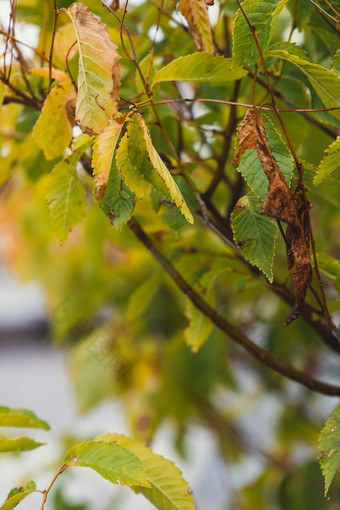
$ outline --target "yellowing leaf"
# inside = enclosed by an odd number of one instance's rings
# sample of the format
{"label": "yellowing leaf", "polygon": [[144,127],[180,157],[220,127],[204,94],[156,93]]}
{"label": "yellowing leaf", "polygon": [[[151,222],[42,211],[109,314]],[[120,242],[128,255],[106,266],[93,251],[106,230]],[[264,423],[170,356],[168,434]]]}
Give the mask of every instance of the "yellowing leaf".
{"label": "yellowing leaf", "polygon": [[150,485],[146,477],[140,460],[135,453],[117,444],[113,444],[106,442],[97,440],[95,441],[89,441],[81,443],[73,447],[67,454],[65,458],[65,463],[71,466],[90,467],[106,479],[115,484],[126,485],[130,486],[139,485],[149,487]]}
{"label": "yellowing leaf", "polygon": [[239,79],[245,76],[248,72],[241,68],[231,68],[232,63],[231,59],[202,52],[203,53],[196,53],[177,58],[164,67],[154,76],[153,83],[168,81],[205,81],[222,83]]}
{"label": "yellowing leaf", "polygon": [[134,491],[143,494],[148,499],[158,508],[164,510],[194,510],[194,501],[187,484],[183,478],[179,469],[170,461],[161,456],[154,453],[140,442],[119,434],[107,434],[96,437],[96,441],[112,443],[128,449],[136,455],[141,461],[144,472],[151,487],[133,487]]}
{"label": "yellowing leaf", "polygon": [[205,51],[211,53],[214,51],[214,46],[212,38],[211,29],[206,4],[204,0],[180,0],[178,7],[179,12],[185,17],[188,23],[190,32],[194,40],[196,46],[199,51]]}
{"label": "yellowing leaf", "polygon": [[9,452],[25,451],[32,450],[41,446],[45,443],[39,443],[32,439],[24,436],[22,436],[15,438],[8,438],[0,436],[0,453]]}
{"label": "yellowing leaf", "polygon": [[0,508],[0,510],[11,510],[18,505],[18,503],[24,499],[28,495],[36,491],[36,486],[35,482],[31,481],[21,487],[12,489],[8,495],[6,500]]}
{"label": "yellowing leaf", "polygon": [[330,485],[340,464],[340,407],[338,407],[329,419],[320,434],[319,441],[319,447],[321,451],[320,460],[320,465],[325,481],[325,497],[327,495]]}
{"label": "yellowing leaf", "polygon": [[147,150],[151,163],[163,181],[172,199],[189,223],[193,223],[193,218],[189,209],[177,185],[163,161],[152,144],[152,143],[149,131],[143,118],[140,114],[136,114],[136,117],[143,131],[144,139],[146,143]]}
{"label": "yellowing leaf", "polygon": [[[52,77],[53,79],[58,81],[61,83],[71,83],[69,75],[63,71],[62,71],[58,69],[52,68]],[[46,68],[36,68],[30,69],[30,73],[33,74],[41,76],[47,78],[49,78],[49,69],[45,67]]]}
{"label": "yellowing leaf", "polygon": [[54,43],[54,50],[56,55],[64,62],[68,53],[68,60],[70,60],[74,57],[78,50],[76,42],[77,40],[73,29],[72,22],[62,26],[57,30]]}
{"label": "yellowing leaf", "polygon": [[92,163],[94,174],[95,184],[97,188],[97,193],[96,197],[99,201],[104,195],[109,177],[111,167],[118,139],[126,118],[126,114],[113,119],[107,124],[102,132],[97,137],[94,144],[93,149]]}
{"label": "yellowing leaf", "polygon": [[46,100],[40,116],[34,128],[33,135],[34,139],[37,144],[43,151],[47,160],[51,160],[64,154],[65,149],[70,143],[72,139],[72,134],[74,122],[75,92],[73,88],[68,87],[64,87],[60,85],[52,89]]}
{"label": "yellowing leaf", "polygon": [[117,47],[111,40],[105,26],[89,11],[85,5],[78,3],[73,3],[66,12],[70,15],[76,33],[79,55],[78,90],[76,109],[76,119],[83,131],[90,134],[99,134],[116,111],[120,85],[119,70]]}
{"label": "yellowing leaf", "polygon": [[0,426],[9,427],[42,428],[40,429],[50,430],[48,423],[38,418],[33,411],[26,409],[22,409],[12,408],[1,406],[0,409]]}

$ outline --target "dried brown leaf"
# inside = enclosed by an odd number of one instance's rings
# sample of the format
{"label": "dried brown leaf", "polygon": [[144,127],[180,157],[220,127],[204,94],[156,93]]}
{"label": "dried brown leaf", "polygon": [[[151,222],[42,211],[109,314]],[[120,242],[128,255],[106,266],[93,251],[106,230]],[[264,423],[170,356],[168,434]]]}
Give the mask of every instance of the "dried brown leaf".
{"label": "dried brown leaf", "polygon": [[[207,10],[207,3],[203,0],[180,0],[178,7],[179,12],[185,17],[188,23],[190,32],[194,40],[196,46],[199,51],[204,51],[212,53],[214,52],[214,46],[212,38],[210,23]],[[212,5],[210,1],[209,5]]]}
{"label": "dried brown leaf", "polygon": [[286,237],[286,243],[288,267],[291,271],[295,294],[295,303],[291,313],[285,322],[286,326],[297,318],[303,307],[307,291],[311,282],[312,275],[311,260],[309,247],[308,215],[310,207],[309,201],[306,203],[304,191],[299,181],[294,193],[291,191],[273,156],[266,137],[263,120],[257,108],[250,108],[246,113],[238,129],[239,135],[239,143],[233,159],[233,163],[235,167],[239,166],[241,156],[247,149],[255,149],[269,182],[268,193],[265,199],[260,213],[276,219],[287,224]]}

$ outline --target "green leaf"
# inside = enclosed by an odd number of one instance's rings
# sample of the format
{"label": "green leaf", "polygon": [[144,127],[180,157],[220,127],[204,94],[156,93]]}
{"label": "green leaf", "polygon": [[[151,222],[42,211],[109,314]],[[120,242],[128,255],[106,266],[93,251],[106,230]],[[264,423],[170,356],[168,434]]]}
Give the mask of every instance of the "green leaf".
{"label": "green leaf", "polygon": [[[288,52],[283,50],[269,50],[266,56],[274,56],[288,61],[293,64],[303,72],[307,77],[312,86],[326,108],[340,107],[340,78],[337,77],[335,73],[317,64],[312,63]],[[340,109],[328,112],[337,119],[340,119]]]}
{"label": "green leaf", "polygon": [[139,286],[138,286],[130,296],[126,312],[126,316],[129,321],[132,321],[144,314],[157,291],[160,285],[161,280],[159,271],[152,276],[153,277],[147,279]]}
{"label": "green leaf", "polygon": [[[279,15],[287,0],[247,0],[242,3],[242,6],[249,19],[250,23],[255,27],[261,48],[264,53],[270,41]],[[233,66],[238,66],[254,64],[259,60],[259,55],[252,33],[246,20],[240,9],[239,9],[235,18],[233,34]]]}
{"label": "green leaf", "polygon": [[[240,164],[237,169],[242,175],[251,189],[262,201],[266,198],[268,191],[268,179],[265,174],[255,149],[249,149],[244,152],[240,159]],[[293,159],[287,146],[277,131],[269,118],[263,114],[265,132],[267,137],[268,143],[274,157],[288,185],[290,185],[290,183],[293,171]]]}
{"label": "green leaf", "polygon": [[134,194],[121,179],[115,160],[113,160],[112,163],[109,179],[104,196],[100,203],[100,206],[105,214],[108,216],[112,225],[116,230],[120,231],[125,224],[129,221],[134,211],[136,198]]}
{"label": "green leaf", "polygon": [[85,134],[82,138],[82,143],[76,142],[77,149],[64,160],[58,163],[54,168],[49,176],[46,197],[49,206],[52,224],[54,230],[62,243],[64,243],[71,228],[81,221],[85,213],[85,190],[76,172],[76,165],[84,151],[92,144],[94,139]]}
{"label": "green leaf", "polygon": [[268,216],[259,214],[262,204],[254,195],[249,194],[240,199],[236,205],[231,217],[232,228],[234,233],[234,238],[244,257],[252,264],[256,266],[266,275],[271,283],[273,280],[273,276],[272,269],[275,250],[275,241],[277,234],[277,227]]}
{"label": "green leaf", "polygon": [[114,160],[114,155],[120,133],[124,125],[126,115],[122,115],[109,121],[101,133],[97,137],[93,146],[92,164],[93,168],[95,184],[97,188],[97,194],[96,198],[99,199],[103,197],[109,177],[112,164]]}
{"label": "green leaf", "polygon": [[153,83],[168,81],[198,81],[203,82],[207,81],[212,82],[216,81],[222,83],[236,80],[241,78],[248,73],[240,67],[231,69],[232,61],[231,59],[213,55],[208,53],[195,53],[193,54],[181,57],[174,60],[164,67],[154,76]]}
{"label": "green leaf", "polygon": [[142,493],[148,499],[158,508],[164,510],[194,510],[194,502],[188,486],[182,477],[181,473],[177,467],[170,461],[154,453],[140,442],[118,434],[107,434],[96,437],[96,440],[113,443],[117,443],[120,447],[124,447],[135,453],[141,461],[147,479],[150,484],[151,488],[141,487],[132,488],[135,492]]}
{"label": "green leaf", "polygon": [[194,40],[196,46],[198,50],[213,53],[214,47],[209,19],[205,0],[180,0],[178,7],[179,12],[185,17],[188,23],[190,32]]}
{"label": "green leaf", "polygon": [[325,150],[323,159],[322,159],[317,172],[314,178],[313,182],[314,186],[318,186],[326,177],[336,170],[340,168],[340,137],[339,137]]}
{"label": "green leaf", "polygon": [[70,143],[72,139],[72,134],[75,120],[74,119],[73,109],[75,105],[76,98],[74,89],[72,88],[59,85],[52,89],[46,100],[40,116],[34,127],[33,134],[34,139],[37,144],[43,151],[47,160],[51,160],[64,154],[65,149]]}
{"label": "green leaf", "polygon": [[340,295],[340,262],[336,259],[330,256],[325,253],[317,253],[317,257],[319,268],[333,280],[335,287]]}
{"label": "green leaf", "polygon": [[41,446],[46,443],[39,443],[34,440],[24,436],[16,437],[18,438],[6,438],[0,435],[0,453],[9,452],[21,451],[25,451],[32,450]]}
{"label": "green leaf", "polygon": [[137,113],[127,127],[127,131],[122,140],[118,149],[116,159],[118,167],[123,179],[131,190],[136,194],[139,199],[143,197],[150,183],[155,190],[160,192],[166,199],[174,201],[181,212],[190,223],[193,223],[193,218],[173,178],[153,146],[151,140],[149,132],[143,118]]}
{"label": "green leaf", "polygon": [[331,69],[339,78],[340,76],[340,48],[336,53],[331,63]]}
{"label": "green leaf", "polygon": [[71,19],[76,33],[79,55],[78,90],[76,109],[76,118],[82,130],[90,134],[99,134],[117,109],[117,102],[119,95],[120,80],[119,75],[120,70],[118,62],[119,58],[117,47],[111,40],[105,26],[88,9],[85,5],[78,3],[73,3],[67,11]]}
{"label": "green leaf", "polygon": [[0,510],[11,510],[21,501],[27,496],[32,493],[36,491],[36,485],[34,481],[29,481],[24,486],[17,488],[12,489],[8,495],[6,500],[0,508]]}
{"label": "green leaf", "polygon": [[40,428],[46,430],[50,430],[50,427],[47,422],[40,419],[36,416],[34,412],[27,409],[18,408],[11,408],[2,406],[0,409],[0,426],[9,427],[15,427]]}
{"label": "green leaf", "polygon": [[325,426],[322,430],[319,437],[319,448],[321,452],[319,460],[321,468],[325,481],[325,495],[326,497],[331,483],[340,464],[340,406],[334,412],[327,422]]}
{"label": "green leaf", "polygon": [[104,478],[115,484],[126,485],[130,486],[135,485],[139,485],[149,487],[150,485],[145,476],[141,461],[135,453],[117,444],[113,444],[98,440],[81,443],[73,447],[66,455],[64,462],[70,466],[89,467],[96,471]]}

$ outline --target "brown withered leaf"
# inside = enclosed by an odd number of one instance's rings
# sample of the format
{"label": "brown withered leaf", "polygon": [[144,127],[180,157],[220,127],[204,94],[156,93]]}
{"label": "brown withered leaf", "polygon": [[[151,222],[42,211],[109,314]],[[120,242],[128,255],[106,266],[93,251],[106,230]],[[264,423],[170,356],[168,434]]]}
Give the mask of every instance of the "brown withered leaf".
{"label": "brown withered leaf", "polygon": [[212,38],[210,23],[207,10],[207,3],[203,0],[180,0],[178,7],[178,11],[185,17],[188,23],[190,32],[194,40],[197,50],[212,53],[214,52],[214,46]]}
{"label": "brown withered leaf", "polygon": [[291,313],[285,322],[285,327],[298,317],[304,305],[306,294],[310,285],[312,277],[311,259],[309,248],[308,216],[310,204],[305,202],[305,197],[301,182],[299,180],[294,192],[291,191],[273,156],[266,137],[263,120],[257,108],[250,108],[246,113],[238,129],[239,135],[239,143],[232,162],[235,167],[239,166],[241,157],[246,150],[255,149],[269,183],[268,192],[260,212],[287,224],[286,237],[287,262],[292,276],[295,294],[295,303]]}

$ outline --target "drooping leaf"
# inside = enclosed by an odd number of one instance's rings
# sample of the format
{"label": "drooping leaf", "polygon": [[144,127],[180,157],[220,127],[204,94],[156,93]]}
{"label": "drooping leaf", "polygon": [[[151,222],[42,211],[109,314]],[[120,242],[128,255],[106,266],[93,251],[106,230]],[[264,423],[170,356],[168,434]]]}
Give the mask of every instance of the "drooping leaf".
{"label": "drooping leaf", "polygon": [[340,77],[340,48],[336,53],[331,63],[331,68],[334,73],[339,77]]}
{"label": "drooping leaf", "polygon": [[330,485],[340,464],[340,406],[334,412],[327,422],[325,426],[322,430],[319,437],[319,448],[321,452],[319,460],[321,468],[325,481],[325,497],[327,495]]}
{"label": "drooping leaf", "polygon": [[265,174],[269,180],[268,193],[259,212],[287,224],[286,234],[285,236],[288,267],[291,271],[295,294],[295,303],[291,313],[285,322],[285,327],[296,319],[304,306],[305,299],[312,277],[311,258],[309,248],[309,225],[308,218],[310,203],[305,200],[302,182],[298,181],[292,193],[275,159],[269,146],[264,127],[264,121],[257,108],[249,108],[238,128],[239,138],[239,143],[232,162],[237,169],[240,163],[240,159],[247,149],[255,149]]}
{"label": "drooping leaf", "polygon": [[81,220],[85,213],[85,193],[84,188],[76,172],[76,165],[84,151],[92,144],[93,139],[85,134],[81,141],[76,141],[75,146],[75,151],[62,161],[56,165],[49,176],[46,197],[49,206],[52,224],[54,230],[62,243],[64,243],[71,228]]}
{"label": "drooping leaf", "polygon": [[317,257],[319,268],[332,279],[337,290],[340,295],[340,261],[330,256],[325,253],[317,253]]}
{"label": "drooping leaf", "polygon": [[11,510],[21,501],[27,496],[32,493],[36,491],[36,485],[34,481],[29,481],[24,486],[17,488],[12,489],[8,495],[6,500],[0,508],[0,510]]}
{"label": "drooping leaf", "polygon": [[235,241],[245,258],[254,265],[258,267],[267,277],[271,282],[273,278],[272,268],[275,251],[275,241],[277,234],[277,227],[269,217],[259,214],[262,206],[262,204],[252,193],[239,199],[231,216],[231,220]]}
{"label": "drooping leaf", "polygon": [[121,178],[115,160],[112,160],[111,169],[107,186],[103,198],[100,203],[100,206],[104,212],[109,218],[113,227],[119,231],[121,230],[131,217],[134,211],[136,199],[134,194]]}
{"label": "drooping leaf", "polygon": [[[247,0],[242,3],[242,6],[249,19],[250,23],[255,27],[261,48],[264,53],[270,41],[279,15],[287,0]],[[252,33],[246,20],[241,10],[238,10],[234,23],[233,38],[233,65],[238,66],[254,64],[259,60],[259,54]]]}
{"label": "drooping leaf", "polygon": [[8,452],[25,451],[32,450],[41,446],[46,443],[39,443],[32,439],[24,436],[22,436],[15,438],[7,438],[0,435],[0,453]]}
{"label": "drooping leaf", "polygon": [[144,314],[158,289],[161,282],[160,275],[157,271],[152,277],[147,279],[139,286],[138,286],[130,296],[126,312],[127,320],[132,321]]}
{"label": "drooping leaf", "polygon": [[137,120],[142,130],[147,150],[148,156],[154,168],[159,175],[169,193],[172,200],[189,223],[193,223],[193,218],[189,209],[175,181],[154,147],[152,143],[149,131],[143,117],[139,114],[136,114]]}
{"label": "drooping leaf", "polygon": [[232,60],[221,56],[217,56],[207,53],[196,53],[177,58],[164,67],[154,76],[153,83],[168,81],[205,81],[221,83],[240,79],[248,73],[240,67],[231,68],[232,64]]}
{"label": "drooping leaf", "polygon": [[74,117],[74,113],[76,97],[74,89],[69,86],[62,86],[60,85],[53,88],[46,100],[40,116],[33,130],[33,136],[36,143],[43,150],[47,160],[51,160],[62,155],[72,140],[72,133],[75,121]]}
{"label": "drooping leaf", "polygon": [[[268,179],[263,169],[255,149],[247,149],[241,157],[239,166],[237,169],[242,175],[253,192],[263,201],[266,197],[268,193]],[[293,171],[293,159],[287,146],[268,117],[263,115],[265,133],[273,156],[289,187]]]}
{"label": "drooping leaf", "polygon": [[[279,50],[275,51],[271,50],[267,52],[267,56],[274,56],[288,61],[293,64],[305,74],[317,94],[325,106],[327,108],[340,107],[340,78],[333,72],[318,64],[312,63],[288,52],[283,50]],[[340,110],[333,110],[328,113],[340,120]]]}
{"label": "drooping leaf", "polygon": [[104,478],[115,484],[134,486],[134,485],[147,487],[151,486],[147,479],[141,462],[137,455],[132,451],[117,444],[113,444],[99,440],[94,440],[81,443],[73,447],[66,455],[64,462],[70,466],[89,467],[96,471]]}
{"label": "drooping leaf", "polygon": [[156,454],[139,442],[122,435],[116,434],[107,434],[96,437],[96,440],[112,443],[116,443],[121,447],[127,448],[136,454],[141,461],[146,477],[151,487],[133,487],[134,491],[143,494],[148,499],[158,508],[164,510],[194,510],[194,501],[188,486],[182,477],[181,473],[177,467],[170,461],[161,456]]}
{"label": "drooping leaf", "polygon": [[78,45],[79,57],[78,90],[76,109],[76,119],[84,132],[91,134],[99,134],[107,123],[109,118],[116,112],[120,86],[119,69],[117,46],[112,42],[106,28],[88,9],[85,5],[78,3],[73,3],[66,12],[70,15],[75,31]]}
{"label": "drooping leaf", "polygon": [[101,133],[97,137],[93,146],[92,164],[93,168],[95,184],[97,188],[97,193],[96,197],[99,201],[104,195],[109,177],[112,163],[114,160],[114,155],[118,139],[124,124],[127,115],[122,115],[109,121]]}
{"label": "drooping leaf", "polygon": [[42,420],[37,417],[33,411],[26,409],[19,409],[0,406],[0,426],[9,427],[42,428],[40,429],[49,430],[50,428],[47,422]]}
{"label": "drooping leaf", "polygon": [[127,127],[127,131],[122,140],[118,149],[116,159],[118,167],[123,179],[131,190],[136,194],[139,199],[143,197],[149,185],[159,192],[166,198],[173,201],[188,221],[193,222],[192,216],[173,178],[153,146],[151,140],[149,132],[143,118],[137,113]]}
{"label": "drooping leaf", "polygon": [[314,178],[313,182],[314,186],[318,186],[326,177],[336,170],[340,168],[340,136],[324,151],[324,156],[320,163],[318,170]]}
{"label": "drooping leaf", "polygon": [[188,23],[190,32],[194,40],[196,46],[199,51],[205,51],[213,54],[214,49],[209,18],[206,4],[204,0],[180,0],[178,7],[179,12],[185,17]]}

